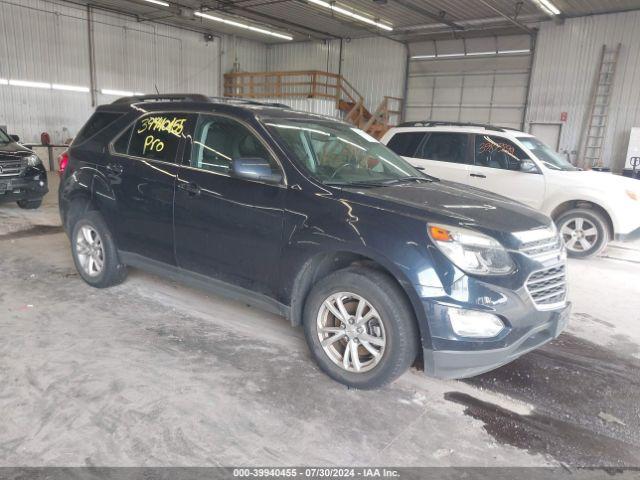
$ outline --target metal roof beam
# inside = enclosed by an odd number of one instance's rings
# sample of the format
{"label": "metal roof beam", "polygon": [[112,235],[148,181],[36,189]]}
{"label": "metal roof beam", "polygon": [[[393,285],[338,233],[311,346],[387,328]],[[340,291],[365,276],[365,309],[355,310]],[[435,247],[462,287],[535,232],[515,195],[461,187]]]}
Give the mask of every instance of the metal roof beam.
{"label": "metal roof beam", "polygon": [[445,19],[442,15],[435,13],[429,11],[421,7],[414,5],[410,3],[406,0],[393,0],[398,4],[414,12],[421,14],[438,22],[439,23],[446,25],[456,30],[464,30],[464,27],[450,20]]}
{"label": "metal roof beam", "polygon": [[534,35],[535,34],[534,30],[533,30],[514,18],[508,15],[489,3],[485,0],[477,0],[481,3],[494,12],[507,20],[530,35]]}

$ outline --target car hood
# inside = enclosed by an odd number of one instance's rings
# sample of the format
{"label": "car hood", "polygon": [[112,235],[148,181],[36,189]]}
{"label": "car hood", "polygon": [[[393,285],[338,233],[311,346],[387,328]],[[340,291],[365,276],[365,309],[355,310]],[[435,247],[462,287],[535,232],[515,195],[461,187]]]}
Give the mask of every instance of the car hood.
{"label": "car hood", "polygon": [[420,217],[428,221],[446,222],[476,227],[482,230],[497,232],[515,232],[548,227],[551,221],[547,216],[520,203],[489,192],[453,182],[441,181],[423,183],[405,183],[376,187],[359,188],[349,187],[343,188],[343,193],[349,200],[402,214]]}
{"label": "car hood", "polygon": [[10,142],[12,143],[4,144],[0,143],[0,156],[25,156],[34,153],[29,149],[15,142]]}

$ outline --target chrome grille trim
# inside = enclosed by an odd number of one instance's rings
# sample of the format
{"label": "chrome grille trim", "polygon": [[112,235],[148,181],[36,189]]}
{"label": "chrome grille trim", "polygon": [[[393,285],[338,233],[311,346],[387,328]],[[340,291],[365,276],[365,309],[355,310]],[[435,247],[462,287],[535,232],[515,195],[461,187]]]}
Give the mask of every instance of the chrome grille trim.
{"label": "chrome grille trim", "polygon": [[14,158],[12,159],[4,159],[0,158],[0,177],[17,176],[21,174],[25,164],[23,160]]}
{"label": "chrome grille trim", "polygon": [[525,284],[525,287],[534,304],[538,310],[550,310],[563,307],[566,303],[567,292],[566,281],[566,266],[564,263],[559,265],[538,270],[530,274]]}

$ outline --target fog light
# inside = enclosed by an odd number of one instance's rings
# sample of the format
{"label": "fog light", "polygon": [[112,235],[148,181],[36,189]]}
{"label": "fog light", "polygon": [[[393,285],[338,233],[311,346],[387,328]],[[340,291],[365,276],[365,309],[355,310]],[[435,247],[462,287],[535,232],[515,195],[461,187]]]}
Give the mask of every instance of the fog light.
{"label": "fog light", "polygon": [[39,184],[40,187],[44,187],[44,185],[45,185],[43,181],[40,181]]}
{"label": "fog light", "polygon": [[500,318],[493,314],[469,310],[454,308],[449,308],[448,311],[449,320],[452,328],[456,335],[464,337],[485,338],[496,337],[505,327]]}

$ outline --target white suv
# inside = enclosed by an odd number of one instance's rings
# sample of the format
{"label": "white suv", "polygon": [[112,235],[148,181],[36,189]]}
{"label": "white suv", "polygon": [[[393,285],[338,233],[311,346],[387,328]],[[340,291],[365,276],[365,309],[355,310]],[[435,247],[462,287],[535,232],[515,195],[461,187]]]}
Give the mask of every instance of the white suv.
{"label": "white suv", "polygon": [[640,181],[606,173],[580,170],[534,136],[517,130],[488,125],[435,122],[414,122],[402,124],[388,131],[381,141],[415,166],[436,177],[477,187],[515,199],[541,211],[554,219],[565,241],[569,255],[576,257],[588,257],[602,252],[610,239],[629,240],[640,237]]}

